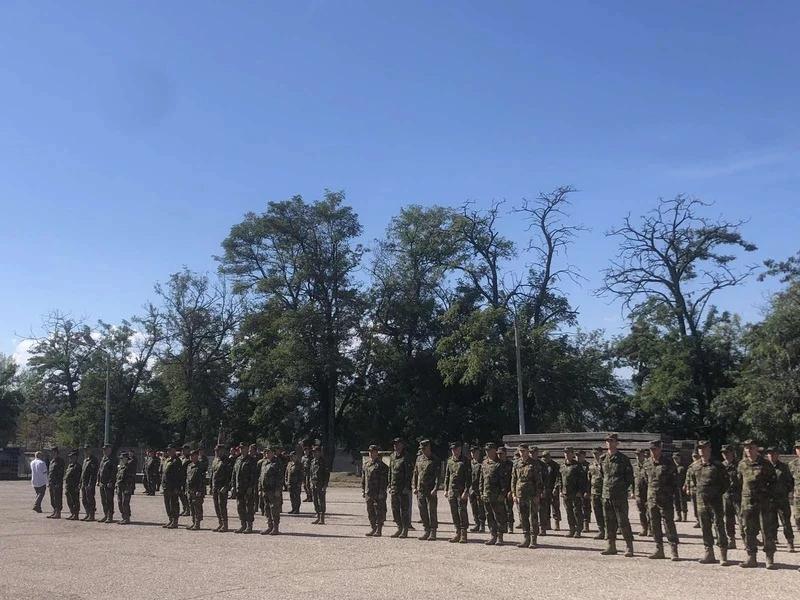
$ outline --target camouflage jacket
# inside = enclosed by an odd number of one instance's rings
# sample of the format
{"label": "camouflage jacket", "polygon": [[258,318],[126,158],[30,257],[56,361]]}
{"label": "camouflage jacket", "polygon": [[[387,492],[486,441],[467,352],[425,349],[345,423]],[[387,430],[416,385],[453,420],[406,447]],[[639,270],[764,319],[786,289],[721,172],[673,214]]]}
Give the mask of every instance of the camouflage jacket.
{"label": "camouflage jacket", "polygon": [[773,491],[776,481],[776,474],[773,465],[763,457],[759,456],[756,460],[751,462],[749,459],[745,458],[740,461],[737,470],[743,502],[752,503],[757,503],[766,502],[772,500]]}
{"label": "camouflage jacket", "polygon": [[113,487],[116,481],[117,464],[115,459],[109,455],[109,457],[103,456],[99,463],[98,478],[99,484]]}
{"label": "camouflage jacket", "polygon": [[472,468],[470,460],[461,455],[457,460],[452,456],[448,458],[445,473],[444,487],[446,492],[447,498],[452,499],[458,498],[466,491],[468,492],[472,483]]}
{"label": "camouflage jacket", "polygon": [[304,477],[304,472],[302,464],[300,461],[290,460],[286,467],[285,476],[285,484],[289,487],[296,487],[302,485]]}
{"label": "camouflage jacket", "polygon": [[520,459],[515,462],[512,474],[511,489],[514,496],[518,498],[530,499],[532,498],[538,500],[544,491],[544,487],[541,474],[541,468],[537,465],[535,460],[529,457],[527,460]]}
{"label": "camouflage jacket", "polygon": [[783,503],[788,500],[794,489],[795,484],[793,476],[789,468],[788,464],[778,460],[773,466],[776,472],[776,480],[773,493],[775,501]]}
{"label": "camouflage jacket", "polygon": [[191,463],[191,461],[190,457],[186,456],[181,456],[177,457],[179,458],[183,475],[184,480],[185,480],[188,467]]}
{"label": "camouflage jacket", "polygon": [[441,474],[441,464],[438,458],[432,454],[428,457],[421,453],[414,466],[412,485],[413,490],[418,493],[427,494],[437,490],[440,484]]}
{"label": "camouflage jacket", "polygon": [[219,458],[215,457],[212,462],[210,468],[210,483],[212,492],[230,487],[232,475],[232,470],[230,461],[226,458]]}
{"label": "camouflage jacket", "polygon": [[648,489],[648,475],[645,466],[647,460],[639,462],[638,458],[632,462],[634,474],[634,491],[635,497],[646,497]]}
{"label": "camouflage jacket", "polygon": [[205,484],[205,471],[199,462],[193,464],[191,460],[186,468],[186,475],[185,488],[187,495],[191,498],[199,498],[205,496],[206,489]]}
{"label": "camouflage jacket", "polygon": [[578,461],[578,463],[581,467],[583,472],[585,484],[585,488],[587,492],[590,490],[589,483],[589,475],[590,463],[585,460],[583,461]]}
{"label": "camouflage jacket", "polygon": [[326,488],[328,485],[330,477],[330,472],[324,457],[315,458],[312,459],[310,466],[310,481],[311,485],[320,488]]}
{"label": "camouflage jacket", "polygon": [[64,479],[64,485],[69,490],[75,490],[80,486],[81,478],[81,464],[77,462],[67,464]]}
{"label": "camouflage jacket", "polygon": [[707,463],[700,460],[691,465],[688,471],[687,479],[690,483],[698,499],[702,501],[709,501],[722,497],[729,487],[730,481],[724,466],[718,461],[712,460]]}
{"label": "camouflage jacket", "polygon": [[471,459],[470,466],[471,464],[471,488],[470,493],[475,494],[480,494],[480,486],[481,470],[482,462],[477,460]]}
{"label": "camouflage jacket", "polygon": [[632,487],[634,482],[634,477],[633,470],[630,459],[619,451],[612,455],[607,453],[602,457],[603,486],[603,492],[602,497],[605,499],[618,499],[627,498],[629,491]]}
{"label": "camouflage jacket", "polygon": [[642,468],[647,478],[647,502],[649,506],[671,506],[674,500],[677,487],[678,476],[676,467],[673,460],[662,457],[658,462],[652,457],[647,459]]}
{"label": "camouflage jacket", "polygon": [[400,454],[394,453],[390,456],[389,471],[389,490],[391,494],[395,494],[407,492],[411,490],[414,467],[414,457],[405,450]]}
{"label": "camouflage jacket", "polygon": [[542,459],[541,461],[544,466],[543,479],[545,490],[548,494],[553,492],[554,489],[560,480],[560,467],[558,463],[551,459],[546,460]]}
{"label": "camouflage jacket", "polygon": [[180,459],[176,457],[172,458],[167,457],[164,461],[163,468],[163,473],[162,488],[165,493],[178,493],[183,490],[185,483],[185,479]]}
{"label": "camouflage jacket", "polygon": [[57,456],[50,461],[48,476],[48,482],[51,487],[59,487],[63,486],[63,483],[65,471],[65,462],[63,458],[59,456]]}
{"label": "camouflage jacket", "polygon": [[[789,464],[789,469],[792,474],[794,483],[794,504],[800,504],[800,457],[793,459]],[[795,514],[800,515],[800,511]]]}
{"label": "camouflage jacket", "polygon": [[81,482],[81,486],[93,487],[96,485],[98,476],[99,462],[97,458],[93,455],[91,455],[84,460],[82,469]]}
{"label": "camouflage jacket", "polygon": [[490,459],[488,456],[482,463],[480,484],[481,496],[486,499],[492,498],[494,496],[505,496],[510,490],[504,486],[504,481],[499,461]]}
{"label": "camouflage jacket", "polygon": [[128,463],[123,466],[118,467],[116,475],[116,482],[117,490],[126,493],[131,493],[135,487],[136,465]]}
{"label": "camouflage jacket", "polygon": [[499,466],[501,481],[501,486],[505,491],[506,495],[511,490],[512,478],[513,476],[514,462],[507,457],[504,461],[499,461],[500,467]]}
{"label": "camouflage jacket", "polygon": [[682,490],[686,484],[687,470],[686,464],[679,463],[675,463],[673,459],[673,463],[675,464],[677,477],[676,481],[677,491]]}
{"label": "camouflage jacket", "polygon": [[381,499],[386,498],[389,478],[389,469],[380,457],[374,461],[370,460],[366,462],[362,470],[362,491],[367,497],[372,498]]}
{"label": "camouflage jacket", "polygon": [[300,462],[302,467],[304,478],[310,478],[310,471],[311,461],[313,458],[313,456],[309,454],[310,455],[302,454],[304,455],[300,458]]}
{"label": "camouflage jacket", "polygon": [[579,462],[573,460],[573,462],[567,463],[560,467],[559,478],[559,487],[564,494],[569,497],[583,496],[587,491],[587,486],[583,468]]}
{"label": "camouflage jacket", "polygon": [[601,463],[600,461],[596,461],[589,466],[589,487],[592,496],[602,496],[603,484],[603,476]]}
{"label": "camouflage jacket", "polygon": [[239,456],[236,461],[233,468],[233,488],[237,494],[242,494],[243,497],[248,494],[254,493],[258,482],[258,469],[255,457],[245,453]]}
{"label": "camouflage jacket", "polygon": [[145,460],[144,467],[144,471],[148,477],[152,479],[156,478],[159,474],[161,469],[161,463],[160,459],[154,456],[152,457],[148,456]]}
{"label": "camouflage jacket", "polygon": [[723,466],[729,479],[729,485],[728,489],[725,493],[728,497],[738,501],[741,497],[737,468],[737,464],[723,461]]}
{"label": "camouflage jacket", "polygon": [[274,459],[271,460],[266,458],[259,462],[259,489],[262,493],[269,494],[281,494],[283,486],[284,480],[282,468],[278,461]]}

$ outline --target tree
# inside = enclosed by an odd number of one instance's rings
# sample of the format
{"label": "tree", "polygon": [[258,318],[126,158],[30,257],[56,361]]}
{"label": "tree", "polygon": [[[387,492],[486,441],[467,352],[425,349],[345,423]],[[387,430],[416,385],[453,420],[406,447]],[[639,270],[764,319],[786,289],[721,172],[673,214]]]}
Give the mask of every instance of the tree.
{"label": "tree", "polygon": [[[736,251],[752,252],[757,247],[744,240],[740,233],[741,221],[712,220],[698,214],[708,204],[692,197],[678,196],[670,200],[659,199],[658,207],[634,223],[628,215],[622,226],[608,231],[607,236],[620,238],[620,251],[604,273],[604,284],[598,291],[598,295],[608,295],[622,300],[624,307],[630,310],[634,322],[655,317],[653,322],[672,345],[673,351],[659,358],[661,364],[673,364],[674,372],[668,377],[669,385],[685,385],[678,395],[683,399],[669,408],[682,413],[681,433],[720,436],[709,419],[709,413],[719,388],[713,372],[711,352],[705,342],[717,312],[710,309],[713,296],[721,290],[739,285],[752,273],[754,267],[735,270]],[[638,393],[644,385],[651,385],[653,380],[644,377]]]}
{"label": "tree", "polygon": [[17,376],[17,365],[13,358],[0,353],[0,447],[6,446],[15,436],[18,420],[22,410],[23,398],[18,388]]}

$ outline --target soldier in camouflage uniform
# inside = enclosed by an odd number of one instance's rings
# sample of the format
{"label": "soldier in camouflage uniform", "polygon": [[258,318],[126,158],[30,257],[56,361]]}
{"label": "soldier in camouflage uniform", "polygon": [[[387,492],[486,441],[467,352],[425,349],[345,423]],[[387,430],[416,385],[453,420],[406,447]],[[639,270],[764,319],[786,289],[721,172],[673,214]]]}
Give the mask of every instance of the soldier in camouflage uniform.
{"label": "soldier in camouflage uniform", "polygon": [[469,524],[467,512],[467,502],[472,481],[472,470],[470,462],[462,453],[462,442],[450,442],[451,455],[447,462],[445,474],[444,489],[450,508],[455,530],[455,536],[448,541],[452,543],[468,543],[467,535]]}
{"label": "soldier in camouflage uniform", "polygon": [[63,508],[63,491],[65,468],[65,463],[63,458],[59,454],[59,448],[55,446],[51,448],[52,455],[48,470],[48,488],[49,488],[52,513],[45,518],[61,519],[61,512]]}
{"label": "soldier in camouflage uniform", "polygon": [[77,461],[78,451],[72,450],[69,454],[64,479],[65,493],[68,507],[70,511],[70,516],[65,520],[78,520],[80,508],[81,465]]}
{"label": "soldier in camouflage uniform", "polygon": [[584,520],[583,527],[583,532],[587,534],[590,530],[591,515],[592,509],[589,482],[589,473],[590,465],[586,458],[586,452],[582,449],[577,452],[576,458],[584,473],[585,485],[587,491],[584,495],[582,503],[583,515]]}
{"label": "soldier in camouflage uniform", "polygon": [[389,492],[391,500],[393,519],[397,526],[397,531],[390,537],[395,538],[407,538],[410,526],[409,501],[414,471],[414,457],[406,450],[404,442],[400,437],[393,440],[394,451],[390,457],[389,470]]}
{"label": "soldier in camouflage uniform", "polygon": [[606,437],[607,451],[602,460],[604,516],[606,526],[607,540],[607,548],[600,554],[605,555],[617,555],[616,540],[616,534],[618,525],[627,546],[626,557],[633,557],[633,535],[628,515],[628,493],[634,483],[633,469],[629,458],[618,451],[618,434],[612,433]]}
{"label": "soldier in camouflage uniform", "polygon": [[413,492],[417,499],[424,532],[418,539],[425,541],[435,541],[438,527],[438,515],[437,511],[438,503],[437,491],[440,484],[441,470],[441,464],[438,458],[431,453],[431,440],[421,440],[420,446],[421,453],[418,457],[414,469],[412,483]]}
{"label": "soldier in camouflage uniform", "polygon": [[310,444],[304,442],[302,450],[304,451],[300,461],[303,469],[303,486],[305,493],[305,497],[303,502],[312,502],[313,500],[311,491],[310,476],[311,475],[310,464],[313,457]]}
{"label": "soldier in camouflage uniform", "polygon": [[[189,444],[184,444],[182,448],[182,456],[178,459],[181,461],[182,475],[184,483],[186,479],[186,473],[191,462],[190,458],[191,448]],[[191,505],[184,485],[181,490],[179,497],[182,509],[181,516],[191,516]]]}
{"label": "soldier in camouflage uniform", "polygon": [[701,459],[697,451],[692,453],[692,464],[687,469],[687,482],[685,487],[688,495],[691,500],[695,522],[692,528],[700,529],[701,527],[698,511],[698,507],[696,491],[691,480],[688,479],[688,473],[692,465],[696,464]]}
{"label": "soldier in camouflage uniform", "polygon": [[639,514],[640,524],[642,530],[640,534],[643,537],[648,536],[649,529],[648,508],[647,496],[648,492],[647,484],[648,482],[648,476],[644,467],[647,456],[647,451],[641,447],[637,452],[636,460],[633,464],[634,474],[634,496]]}
{"label": "soldier in camouflage uniform", "polygon": [[758,445],[752,438],[744,441],[744,456],[737,468],[741,492],[741,516],[745,537],[745,545],[748,555],[748,560],[739,564],[745,568],[757,567],[756,555],[757,551],[756,539],[760,528],[763,533],[764,550],[766,558],[766,568],[774,569],[774,554],[776,549],[777,521],[773,500],[773,496],[776,479],[775,469],[769,461],[759,455]]}
{"label": "soldier in camouflage uniform", "polygon": [[130,504],[135,484],[136,468],[135,462],[130,461],[127,454],[121,453],[118,460],[118,465],[116,477],[116,484],[117,502],[121,517],[119,524],[122,525],[130,524],[131,511]]}
{"label": "soldier in camouflage uniform", "polygon": [[589,466],[589,484],[591,505],[598,527],[598,534],[593,539],[600,540],[605,539],[605,523],[603,511],[603,501],[602,497],[603,483],[603,477],[601,463],[603,452],[603,448],[597,447],[593,449],[594,462]]}
{"label": "soldier in camouflage uniform", "polygon": [[519,449],[520,457],[514,465],[510,492],[518,507],[524,537],[518,548],[537,548],[537,541],[539,510],[539,505],[544,489],[541,468],[530,455],[528,444],[520,444]]}
{"label": "soldier in camouflage uniform", "polygon": [[564,451],[564,465],[560,468],[558,488],[564,500],[564,505],[567,516],[569,530],[566,537],[581,538],[583,523],[583,497],[587,491],[586,480],[583,468],[575,458],[575,450],[568,446]]}
{"label": "soldier in camouflage uniform", "polygon": [[84,460],[81,475],[81,491],[82,501],[85,513],[84,517],[81,521],[94,521],[96,509],[95,490],[99,467],[99,460],[93,455],[91,446],[87,445],[84,448]]}
{"label": "soldier in camouflage uniform", "polygon": [[190,512],[192,516],[192,525],[187,528],[187,530],[197,531],[201,529],[201,523],[203,519],[203,504],[206,490],[205,481],[205,476],[206,470],[200,461],[200,454],[199,447],[190,451],[190,461],[186,471],[186,476],[185,489],[191,508]]}
{"label": "soldier in camouflage uniform", "polygon": [[547,465],[539,456],[539,451],[538,446],[529,446],[530,455],[535,465],[539,470],[542,481],[543,489],[539,502],[539,536],[546,536],[549,522],[549,517],[550,511],[548,502],[549,498],[546,489],[550,471]]}
{"label": "soldier in camouflage uniform", "polygon": [[545,497],[543,498],[542,507],[544,510],[544,515],[540,515],[540,527],[545,531],[551,529],[551,515],[554,522],[556,531],[560,530],[561,511],[560,510],[560,495],[556,488],[559,481],[560,466],[551,457],[550,450],[545,450],[542,454],[542,462],[546,469],[544,481],[545,489]]}
{"label": "soldier in camouflage uniform", "polygon": [[686,489],[686,481],[687,467],[683,463],[680,453],[674,453],[673,458],[676,467],[677,477],[676,483],[677,487],[674,500],[675,504],[676,522],[688,521],[688,495]]}
{"label": "soldier in camouflage uniform", "polygon": [[265,456],[261,463],[259,477],[259,491],[264,500],[267,519],[267,529],[260,531],[261,535],[280,535],[280,515],[282,507],[282,494],[284,479],[284,474],[274,448],[268,447],[265,451]]}
{"label": "soldier in camouflage uniform", "polygon": [[662,455],[661,440],[654,440],[650,445],[650,458],[646,460],[643,469],[647,477],[647,501],[649,513],[648,518],[656,545],[656,551],[647,558],[654,559],[665,559],[663,542],[662,519],[666,529],[666,536],[671,548],[673,561],[679,560],[678,549],[678,537],[674,519],[674,507],[675,489],[677,481],[677,471],[675,463]]}
{"label": "soldier in camouflage uniform", "polygon": [[777,447],[772,447],[767,450],[767,458],[773,466],[776,472],[776,481],[773,492],[773,503],[790,552],[794,552],[794,535],[791,520],[790,498],[794,490],[795,484],[793,477],[788,465],[780,460],[780,452]]}
{"label": "soldier in camouflage uniform", "polygon": [[505,488],[509,490],[506,502],[506,507],[507,533],[513,533],[514,518],[513,507],[513,501],[511,493],[511,483],[513,468],[513,462],[508,459],[506,449],[504,445],[499,445],[497,453],[497,457],[501,467],[501,475],[503,479],[503,484]]}
{"label": "soldier in camouflage uniform", "polygon": [[227,510],[228,492],[231,484],[232,472],[232,465],[229,461],[227,453],[227,449],[224,444],[217,444],[215,448],[215,457],[212,462],[210,468],[210,489],[218,522],[218,526],[211,530],[215,532],[225,532],[229,531],[228,524],[228,515]]}
{"label": "soldier in camouflage uniform", "polygon": [[310,465],[311,471],[310,481],[311,485],[313,502],[317,517],[313,524],[325,525],[326,501],[326,494],[330,476],[330,472],[325,457],[323,456],[321,444],[315,444],[312,449],[313,453],[313,457]]}
{"label": "soldier in camouflage uniform", "polygon": [[147,456],[144,465],[144,474],[146,478],[145,488],[147,495],[154,496],[160,485],[161,460],[156,455],[154,449],[151,448],[147,450]]}
{"label": "soldier in camouflage uniform", "polygon": [[741,492],[739,486],[737,467],[735,460],[735,455],[732,447],[728,445],[723,445],[721,449],[723,458],[723,464],[729,479],[729,486],[723,497],[723,509],[725,518],[726,534],[728,538],[728,550],[736,549],[737,530],[740,536],[742,531],[740,518],[741,496]]}
{"label": "soldier in camouflage uniform", "polygon": [[101,503],[103,508],[104,516],[99,522],[104,523],[113,523],[114,511],[114,491],[116,480],[116,475],[117,467],[116,460],[111,456],[112,452],[112,446],[107,444],[103,446],[104,455],[99,464],[97,482],[100,492]]}
{"label": "soldier in camouflage uniform", "polygon": [[289,460],[286,466],[285,477],[285,486],[289,493],[290,502],[291,508],[288,514],[299,514],[302,499],[301,496],[304,479],[303,467],[296,451],[292,451],[289,455]]}
{"label": "soldier in camouflage uniform", "polygon": [[252,533],[255,514],[258,480],[258,469],[255,456],[257,448],[254,443],[248,447],[243,441],[240,445],[240,454],[233,467],[233,490],[237,503],[237,509],[240,521],[240,527],[234,533]]}
{"label": "soldier in camouflage uniform", "polygon": [[366,501],[367,514],[371,529],[365,536],[370,537],[381,537],[387,511],[387,492],[389,477],[389,469],[379,455],[379,449],[377,445],[369,445],[369,459],[364,465],[362,471],[362,496]]}
{"label": "soldier in camouflage uniform", "polygon": [[800,530],[800,440],[794,442],[794,450],[797,457],[789,463],[790,472],[792,473],[794,484],[793,498],[794,508],[794,514],[795,524],[799,532]]}
{"label": "soldier in camouflage uniform", "polygon": [[504,487],[500,464],[497,458],[497,444],[489,443],[484,447],[488,455],[482,463],[480,487],[489,526],[492,538],[484,544],[501,546],[503,542],[503,536],[507,530],[506,505],[505,501],[509,490]]}
{"label": "soldier in camouflage uniform", "polygon": [[471,532],[476,533],[485,531],[486,516],[480,492],[481,456],[481,450],[477,445],[471,448],[471,485],[469,498],[473,516],[474,527],[470,529]]}
{"label": "soldier in camouflage uniform", "polygon": [[162,490],[166,512],[168,517],[168,522],[161,527],[169,529],[177,529],[180,515],[179,497],[185,485],[181,460],[176,456],[177,446],[173,444],[169,446],[163,463],[162,482]]}
{"label": "soldier in camouflage uniform", "polygon": [[698,517],[700,521],[705,549],[705,555],[699,562],[703,564],[710,564],[717,563],[713,548],[715,531],[721,555],[720,564],[727,565],[727,556],[728,542],[724,522],[723,497],[729,486],[729,478],[724,466],[711,458],[712,451],[710,442],[706,441],[698,441],[699,460],[692,464],[688,471],[687,478],[695,494],[698,507]]}

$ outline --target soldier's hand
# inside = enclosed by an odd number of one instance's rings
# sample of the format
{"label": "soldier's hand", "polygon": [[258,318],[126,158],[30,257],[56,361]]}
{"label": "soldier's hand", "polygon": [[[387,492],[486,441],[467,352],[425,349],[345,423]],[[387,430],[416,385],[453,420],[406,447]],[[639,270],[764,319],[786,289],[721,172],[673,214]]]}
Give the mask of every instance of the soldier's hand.
{"label": "soldier's hand", "polygon": [[363,491],[362,494],[362,498],[366,498],[366,495]]}
{"label": "soldier's hand", "polygon": [[437,491],[435,488],[430,494],[430,496],[435,497],[436,497],[438,492]]}
{"label": "soldier's hand", "polygon": [[465,491],[461,496],[461,500],[467,500],[469,496],[467,492]]}

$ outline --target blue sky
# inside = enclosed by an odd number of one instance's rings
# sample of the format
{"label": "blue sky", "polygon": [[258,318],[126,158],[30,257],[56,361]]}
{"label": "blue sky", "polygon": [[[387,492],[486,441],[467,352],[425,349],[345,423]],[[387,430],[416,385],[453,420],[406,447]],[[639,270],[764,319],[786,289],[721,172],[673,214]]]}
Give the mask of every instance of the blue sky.
{"label": "blue sky", "polygon": [[[458,205],[470,197],[482,205],[505,197],[510,204],[565,183],[577,186],[573,214],[590,228],[569,255],[590,281],[569,291],[584,326],[619,333],[621,310],[589,295],[615,246],[602,235],[630,211],[637,215],[653,206],[657,197],[686,193],[717,203],[709,214],[750,219],[743,233],[760,247],[748,261],[787,256],[798,250],[800,160],[800,83],[798,76],[800,5],[790,3],[716,2],[591,2],[375,1],[58,3],[7,0],[0,9],[0,352],[13,353],[23,335],[52,308],[113,322],[136,313],[152,294],[152,285],[185,265],[198,270],[212,269],[221,240],[244,213],[296,194],[315,200],[324,188],[345,189],[363,224],[367,241],[381,234],[391,216],[407,203]],[[755,320],[772,284],[752,283],[719,299],[723,306]],[[512,217],[507,217],[507,233],[521,242],[525,234]]]}

